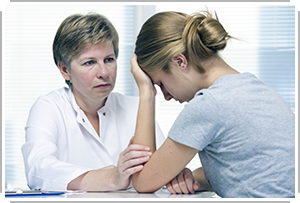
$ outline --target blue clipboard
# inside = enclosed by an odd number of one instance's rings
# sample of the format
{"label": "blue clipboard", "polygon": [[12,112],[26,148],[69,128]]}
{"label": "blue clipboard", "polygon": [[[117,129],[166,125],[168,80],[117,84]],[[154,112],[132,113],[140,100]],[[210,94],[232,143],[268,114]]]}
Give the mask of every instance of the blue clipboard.
{"label": "blue clipboard", "polygon": [[51,191],[34,190],[17,190],[15,191],[5,191],[5,197],[14,197],[31,196],[43,196],[60,195],[65,194],[65,192]]}

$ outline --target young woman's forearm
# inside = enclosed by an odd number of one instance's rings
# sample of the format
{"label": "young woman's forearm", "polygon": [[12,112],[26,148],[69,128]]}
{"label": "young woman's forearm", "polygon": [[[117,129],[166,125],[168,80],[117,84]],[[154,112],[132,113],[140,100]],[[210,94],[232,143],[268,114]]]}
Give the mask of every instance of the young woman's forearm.
{"label": "young woman's forearm", "polygon": [[[150,94],[140,92],[140,100],[137,117],[136,129],[134,138],[133,143],[135,144],[139,144],[144,145],[150,147],[150,152],[154,153],[156,149],[155,132],[155,96]],[[136,189],[140,187],[140,185],[145,184],[141,179],[140,177],[139,179],[140,172],[139,172],[132,175],[132,183],[134,188]]]}
{"label": "young woman's forearm", "polygon": [[140,100],[139,105],[137,116],[136,130],[133,142],[135,144],[141,144],[150,147],[152,153],[156,150],[155,139],[155,100],[156,90],[153,83],[149,77],[139,66],[137,62],[137,57],[135,53],[130,61],[131,65],[131,71],[138,86],[139,90],[139,96]]}
{"label": "young woman's forearm", "polygon": [[140,95],[140,99],[137,117],[136,129],[134,138],[133,143],[135,144],[139,144],[144,145],[150,147],[150,152],[154,153],[156,149],[155,130],[155,95],[151,94],[147,94],[146,92],[141,92]]}

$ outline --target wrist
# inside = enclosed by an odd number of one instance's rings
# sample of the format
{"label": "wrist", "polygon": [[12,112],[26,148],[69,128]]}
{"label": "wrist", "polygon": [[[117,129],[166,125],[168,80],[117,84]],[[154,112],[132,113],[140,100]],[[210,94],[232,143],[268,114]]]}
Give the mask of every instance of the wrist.
{"label": "wrist", "polygon": [[152,90],[141,90],[140,89],[139,94],[140,99],[151,100],[149,101],[154,100],[155,100],[155,97],[156,93]]}
{"label": "wrist", "polygon": [[111,184],[110,186],[112,190],[117,190],[122,189],[124,188],[121,188],[119,184],[120,184],[120,180],[118,174],[118,170],[116,166],[113,167],[111,171],[112,171],[111,176]]}

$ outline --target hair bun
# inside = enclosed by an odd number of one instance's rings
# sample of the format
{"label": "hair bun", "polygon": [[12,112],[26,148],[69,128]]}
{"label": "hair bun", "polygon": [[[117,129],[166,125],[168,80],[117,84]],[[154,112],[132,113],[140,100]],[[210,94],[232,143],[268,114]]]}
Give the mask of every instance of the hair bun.
{"label": "hair bun", "polygon": [[195,56],[208,57],[215,55],[218,51],[222,50],[226,47],[227,41],[230,37],[219,21],[216,14],[216,18],[213,18],[212,14],[207,11],[206,12],[193,14],[188,18],[186,26],[183,32],[183,38],[187,47],[189,57],[190,56],[195,54]]}

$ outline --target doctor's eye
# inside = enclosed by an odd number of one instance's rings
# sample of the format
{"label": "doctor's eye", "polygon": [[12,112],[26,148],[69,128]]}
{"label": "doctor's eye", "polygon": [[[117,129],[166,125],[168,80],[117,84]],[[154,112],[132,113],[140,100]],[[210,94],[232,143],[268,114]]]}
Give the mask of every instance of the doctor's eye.
{"label": "doctor's eye", "polygon": [[112,57],[108,57],[110,58],[106,58],[104,61],[105,63],[109,63],[114,61],[116,59]]}
{"label": "doctor's eye", "polygon": [[82,65],[88,66],[92,65],[96,62],[93,60],[91,60],[86,62]]}

